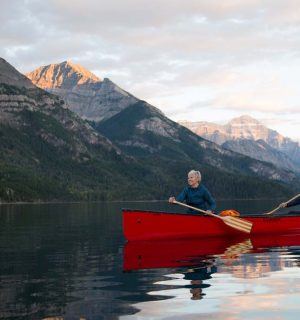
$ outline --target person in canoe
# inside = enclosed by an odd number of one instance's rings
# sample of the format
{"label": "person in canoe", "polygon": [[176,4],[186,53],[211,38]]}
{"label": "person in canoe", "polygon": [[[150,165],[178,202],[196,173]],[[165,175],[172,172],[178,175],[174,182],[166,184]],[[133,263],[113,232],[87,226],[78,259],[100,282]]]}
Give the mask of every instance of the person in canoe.
{"label": "person in canoe", "polygon": [[[201,174],[199,171],[191,170],[188,174],[188,184],[176,198],[173,196],[169,198],[169,203],[173,203],[174,201],[183,202],[185,201],[188,205],[207,211],[211,213],[216,209],[216,203],[210,192],[208,190],[201,182]],[[199,212],[188,208],[188,213],[197,213]]]}
{"label": "person in canoe", "polygon": [[280,204],[281,209],[282,208],[291,207],[295,206],[300,205],[300,197],[297,198],[290,202],[284,202]]}

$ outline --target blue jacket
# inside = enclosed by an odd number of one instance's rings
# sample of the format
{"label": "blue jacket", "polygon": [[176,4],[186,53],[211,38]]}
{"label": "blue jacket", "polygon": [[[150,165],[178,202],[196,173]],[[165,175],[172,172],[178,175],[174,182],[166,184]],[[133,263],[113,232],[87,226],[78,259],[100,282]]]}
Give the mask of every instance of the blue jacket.
{"label": "blue jacket", "polygon": [[[205,186],[201,184],[197,188],[193,188],[189,186],[185,187],[183,190],[176,198],[177,201],[180,202],[186,201],[186,204],[204,210],[209,210],[214,211],[216,208],[216,203],[214,199],[211,195],[210,193]],[[189,213],[199,213],[199,212],[191,209],[187,209]]]}
{"label": "blue jacket", "polygon": [[297,198],[291,202],[287,204],[287,207],[290,207],[300,205],[300,197],[298,198]]}

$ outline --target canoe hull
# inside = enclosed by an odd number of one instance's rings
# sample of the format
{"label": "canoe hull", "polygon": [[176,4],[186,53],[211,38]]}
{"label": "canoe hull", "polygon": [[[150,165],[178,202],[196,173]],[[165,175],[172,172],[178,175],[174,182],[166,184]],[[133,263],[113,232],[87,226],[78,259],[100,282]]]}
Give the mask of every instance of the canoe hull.
{"label": "canoe hull", "polygon": [[[227,225],[220,219],[211,216],[188,214],[180,214],[123,209],[123,229],[125,238],[129,241],[144,240],[183,239],[214,237],[218,237],[241,236],[243,233]],[[243,216],[244,219],[254,223],[250,235],[273,234],[300,234],[300,215],[289,215],[281,216],[277,215],[265,216]]]}

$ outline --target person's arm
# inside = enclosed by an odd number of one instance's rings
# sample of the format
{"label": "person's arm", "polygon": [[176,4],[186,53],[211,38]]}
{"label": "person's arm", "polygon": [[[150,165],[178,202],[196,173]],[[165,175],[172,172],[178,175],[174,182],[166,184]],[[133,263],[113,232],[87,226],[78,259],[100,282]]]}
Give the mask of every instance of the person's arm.
{"label": "person's arm", "polygon": [[208,210],[210,211],[214,211],[216,208],[216,203],[214,199],[208,190],[206,189],[205,195],[205,199],[206,201],[209,205],[210,206]]}
{"label": "person's arm", "polygon": [[182,191],[176,198],[173,196],[169,198],[169,202],[172,203],[176,200],[176,201],[180,202],[184,202],[182,201],[186,200],[187,196],[187,188],[184,188]]}

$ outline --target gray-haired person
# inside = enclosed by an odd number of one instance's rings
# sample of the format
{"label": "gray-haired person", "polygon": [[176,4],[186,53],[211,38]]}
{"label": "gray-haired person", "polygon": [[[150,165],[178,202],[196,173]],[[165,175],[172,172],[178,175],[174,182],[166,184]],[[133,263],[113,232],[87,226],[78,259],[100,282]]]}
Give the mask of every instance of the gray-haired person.
{"label": "gray-haired person", "polygon": [[[200,171],[191,170],[188,174],[188,184],[176,198],[173,196],[169,198],[169,203],[173,203],[175,200],[179,202],[185,202],[189,205],[209,212],[213,212],[216,208],[216,203],[214,199],[208,190],[201,182],[201,175]],[[188,213],[197,213],[199,212],[188,208]]]}

